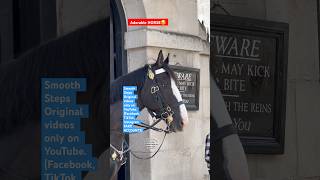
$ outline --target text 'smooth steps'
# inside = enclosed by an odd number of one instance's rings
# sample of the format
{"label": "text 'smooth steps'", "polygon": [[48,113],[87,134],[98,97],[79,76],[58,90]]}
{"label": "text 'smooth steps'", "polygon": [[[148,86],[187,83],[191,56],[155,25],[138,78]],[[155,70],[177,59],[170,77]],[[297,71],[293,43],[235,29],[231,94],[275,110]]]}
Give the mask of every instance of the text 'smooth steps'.
{"label": "text 'smooth steps'", "polygon": [[65,179],[80,180],[82,171],[91,171],[95,170],[96,163],[96,159],[92,157],[92,148],[90,144],[85,144],[85,134],[80,130],[81,118],[88,118],[89,114],[89,109],[87,104],[76,104],[77,92],[82,92],[86,91],[86,78],[42,78],[41,81],[41,180],[58,179]]}

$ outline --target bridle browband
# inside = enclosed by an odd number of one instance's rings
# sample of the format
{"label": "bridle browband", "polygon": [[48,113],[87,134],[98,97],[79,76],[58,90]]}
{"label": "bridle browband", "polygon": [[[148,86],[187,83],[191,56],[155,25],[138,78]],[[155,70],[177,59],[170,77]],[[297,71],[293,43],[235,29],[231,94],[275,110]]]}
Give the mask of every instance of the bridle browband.
{"label": "bridle browband", "polygon": [[[124,154],[128,152],[130,152],[135,158],[144,160],[153,158],[159,151],[161,148],[163,144],[165,138],[167,134],[173,132],[170,130],[170,126],[173,120],[174,111],[173,110],[170,105],[164,103],[163,100],[164,99],[162,93],[161,89],[155,77],[155,75],[160,74],[166,72],[166,70],[162,68],[158,69],[153,72],[151,65],[148,65],[147,74],[147,79],[151,80],[152,84],[151,88],[146,92],[150,92],[153,97],[158,105],[159,109],[159,111],[153,111],[146,107],[149,113],[152,117],[156,119],[157,120],[150,125],[142,122],[139,124],[132,124],[138,127],[144,128],[143,131],[149,130],[153,130],[159,132],[163,132],[165,133],[161,143],[159,147],[155,153],[151,156],[150,157],[144,158],[138,156],[130,150],[128,143],[124,140],[122,144],[121,150],[119,150],[111,144],[110,145],[110,146],[114,151],[112,155],[111,156],[113,160],[118,160],[121,165],[122,165],[126,163],[126,158],[124,158]],[[165,121],[167,125],[168,126],[164,129],[155,127],[160,121]],[[181,100],[178,103],[178,108],[179,106],[184,104]],[[126,150],[124,146],[128,146]]]}

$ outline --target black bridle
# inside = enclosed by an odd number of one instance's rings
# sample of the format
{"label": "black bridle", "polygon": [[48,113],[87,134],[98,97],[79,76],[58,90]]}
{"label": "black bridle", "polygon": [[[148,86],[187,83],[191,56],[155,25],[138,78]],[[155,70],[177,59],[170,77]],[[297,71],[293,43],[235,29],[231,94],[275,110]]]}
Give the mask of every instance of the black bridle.
{"label": "black bridle", "polygon": [[[173,110],[170,105],[166,104],[163,97],[162,91],[155,77],[156,73],[154,72],[153,71],[151,65],[148,65],[147,75],[147,79],[149,79],[152,83],[152,85],[150,89],[145,92],[150,92],[159,108],[158,110],[154,111],[146,107],[149,113],[152,117],[156,119],[157,120],[150,125],[142,122],[139,124],[132,124],[138,127],[144,128],[143,131],[149,130],[153,130],[159,132],[164,132],[164,136],[161,143],[159,147],[155,153],[149,157],[145,158],[140,157],[130,150],[130,148],[128,144],[125,140],[123,140],[121,150],[116,149],[111,143],[110,145],[111,147],[114,151],[111,157],[114,156],[113,160],[117,159],[118,162],[122,165],[126,163],[126,158],[124,158],[124,154],[128,152],[130,152],[135,158],[143,160],[151,159],[152,158],[158,153],[162,146],[164,142],[165,138],[167,134],[173,132],[170,130],[170,126],[173,120],[173,116],[175,112]],[[154,127],[161,121],[165,121],[167,125],[166,129]],[[179,101],[177,106],[180,107],[180,105],[185,104],[181,101]]]}
{"label": "black bridle", "polygon": [[[155,77],[156,73],[154,72],[153,71],[151,65],[148,65],[148,68],[147,77],[152,83],[151,89],[146,92],[150,92],[159,108],[160,109],[156,111],[150,110],[148,107],[147,109],[149,113],[152,117],[156,119],[156,121],[150,125],[146,124],[147,123],[133,124],[136,126],[144,128],[144,131],[149,130],[153,130],[159,132],[171,133],[172,132],[169,128],[173,120],[173,116],[175,112],[173,110],[171,106],[167,104],[163,101],[163,96],[162,91]],[[167,125],[166,129],[159,128],[155,127],[160,121],[165,121]],[[183,104],[185,104],[181,101],[178,102],[178,107]]]}

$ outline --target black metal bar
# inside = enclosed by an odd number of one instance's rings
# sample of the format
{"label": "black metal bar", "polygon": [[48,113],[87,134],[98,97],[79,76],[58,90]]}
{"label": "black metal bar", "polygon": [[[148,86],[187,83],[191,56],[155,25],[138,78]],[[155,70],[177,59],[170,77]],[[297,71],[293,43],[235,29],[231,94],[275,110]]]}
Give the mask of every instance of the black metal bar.
{"label": "black metal bar", "polygon": [[0,37],[0,65],[2,62],[2,43],[1,34]]}
{"label": "black metal bar", "polygon": [[320,21],[319,23],[320,19],[320,4],[319,0],[317,0],[317,16],[318,30],[318,53],[319,67],[319,82],[320,80]]}
{"label": "black metal bar", "polygon": [[[111,49],[114,53],[115,54],[114,59],[110,59],[114,61],[114,67],[115,71],[114,73],[115,77],[117,77],[127,73],[128,72],[127,65],[127,54],[125,49],[124,48],[124,33],[127,31],[126,26],[126,20],[124,11],[121,0],[111,0],[109,4],[111,9],[107,11],[112,13],[113,23],[113,33],[114,47],[115,48]],[[130,153],[128,156],[127,162],[125,165],[125,180],[130,180]],[[128,145],[130,145],[129,136],[127,133],[125,136],[125,140],[127,141]]]}
{"label": "black metal bar", "polygon": [[41,38],[41,42],[44,42],[54,38],[57,36],[57,21],[56,4],[56,0],[40,0],[40,20]]}

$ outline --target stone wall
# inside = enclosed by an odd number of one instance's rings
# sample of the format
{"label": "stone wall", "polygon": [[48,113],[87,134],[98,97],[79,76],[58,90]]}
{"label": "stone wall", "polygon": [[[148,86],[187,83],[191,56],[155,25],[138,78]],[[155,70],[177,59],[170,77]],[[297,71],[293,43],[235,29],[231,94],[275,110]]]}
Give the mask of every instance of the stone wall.
{"label": "stone wall", "polygon": [[[207,178],[207,171],[203,155],[205,134],[209,132],[209,50],[208,43],[199,36],[201,29],[197,20],[197,9],[196,0],[191,0],[184,4],[181,0],[165,0],[160,3],[144,0],[122,0],[126,17],[169,17],[169,27],[128,27],[128,31],[125,35],[125,44],[127,51],[128,69],[131,71],[140,67],[149,62],[153,62],[159,50],[163,49],[165,54],[171,52],[171,64],[178,63],[183,66],[200,68],[200,111],[189,112],[190,123],[184,132],[168,135],[162,149],[155,159],[144,161],[131,158],[131,180],[137,180],[146,179],[150,180],[173,179],[199,180]],[[320,132],[318,128],[320,124],[320,98],[318,38],[316,0],[301,1],[291,0],[224,0],[223,5],[232,15],[246,17],[285,22],[289,23],[289,48],[287,94],[286,130],[285,139],[285,153],[281,155],[247,155],[251,177],[255,180],[283,180],[320,179]],[[98,2],[79,2],[57,0],[58,34],[63,34],[90,23],[103,16],[107,11],[107,2],[103,0],[94,0]],[[162,137],[152,132],[143,138]],[[131,137],[130,142],[138,142],[139,138]],[[145,112],[144,117],[148,118]]]}
{"label": "stone wall", "polygon": [[320,118],[320,93],[319,70],[319,62],[317,8],[316,0],[303,1],[273,0],[226,0],[222,1],[224,6],[232,15],[284,22],[289,23],[289,46],[288,67],[286,119],[285,150],[284,155],[247,155],[248,159],[250,173],[253,180],[285,180],[320,179],[320,132],[318,128],[320,125],[319,116]]}
{"label": "stone wall", "polygon": [[[178,64],[188,67],[200,68],[200,92],[199,111],[189,111],[189,125],[181,132],[167,135],[164,143],[159,153],[152,160],[141,160],[131,157],[131,180],[139,180],[144,178],[152,180],[160,180],[164,179],[169,180],[182,179],[186,180],[203,179],[207,179],[207,168],[204,159],[204,143],[206,134],[209,133],[210,123],[210,108],[209,103],[210,99],[209,74],[209,59],[208,54],[203,54],[186,50],[171,49],[155,47],[148,47],[143,50],[128,50],[128,63],[130,71],[142,66],[146,63],[152,63],[161,48],[165,54],[171,53],[170,64],[174,65]],[[143,142],[147,138],[156,138],[160,144],[163,137],[162,133],[150,131],[148,134],[140,135],[134,135],[130,136],[130,144],[138,144]],[[151,118],[144,113],[145,118]]]}
{"label": "stone wall", "polygon": [[[131,71],[140,67],[147,63],[154,63],[160,49],[162,49],[165,55],[170,52],[170,64],[196,68],[200,68],[200,84],[199,111],[189,111],[189,125],[181,132],[167,135],[163,145],[159,153],[152,160],[140,160],[131,156],[130,163],[131,180],[174,180],[178,179],[189,180],[194,180],[209,179],[206,164],[204,158],[204,147],[206,134],[209,133],[210,123],[209,99],[210,94],[209,79],[209,44],[204,37],[200,36],[203,32],[197,19],[197,1],[166,0],[157,2],[152,1],[138,1],[122,0],[127,18],[140,17],[162,17],[169,18],[169,27],[128,27],[128,31],[125,35],[125,47],[127,50],[128,70]],[[142,135],[130,135],[130,144],[136,144],[143,143],[144,139],[155,138],[160,143],[163,137],[161,133],[151,131],[147,134]],[[141,117],[151,121],[148,114],[145,111]]]}

